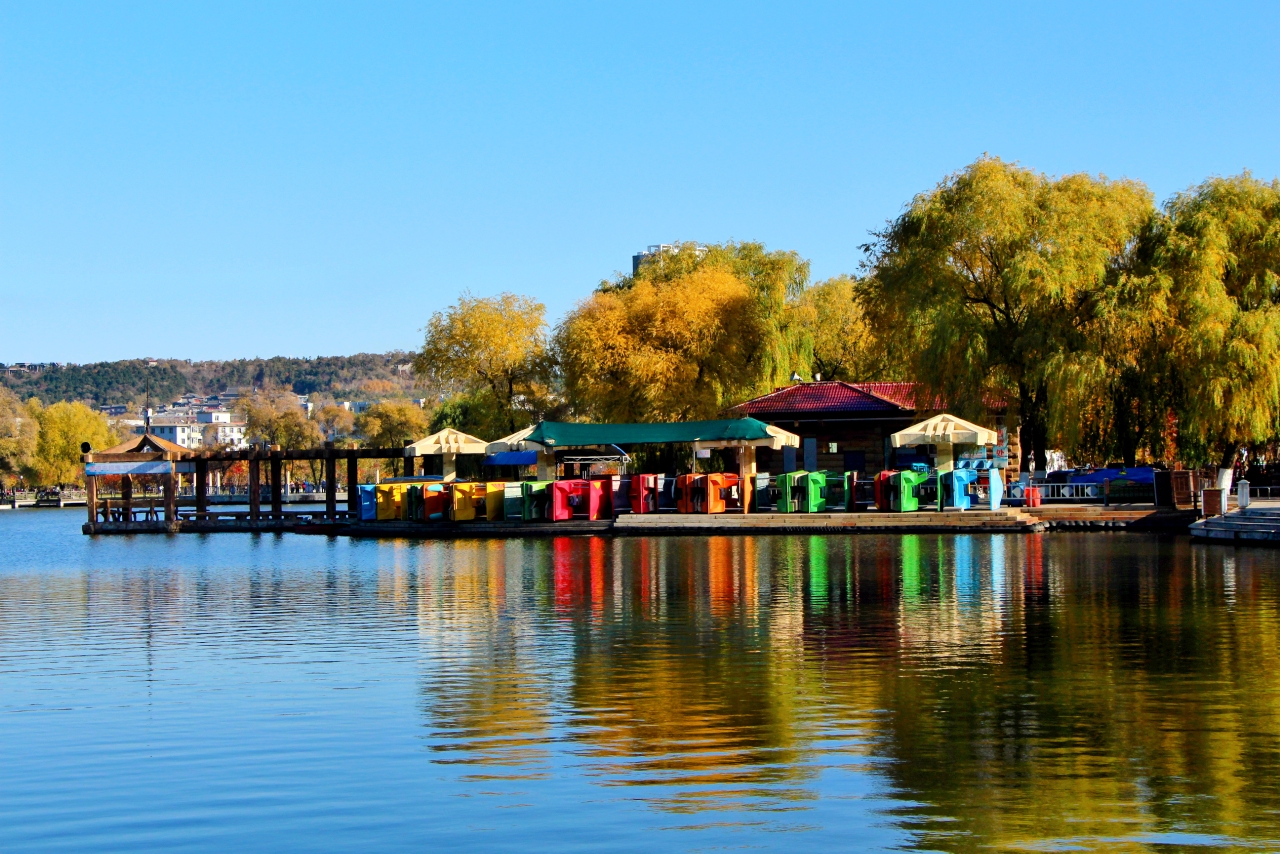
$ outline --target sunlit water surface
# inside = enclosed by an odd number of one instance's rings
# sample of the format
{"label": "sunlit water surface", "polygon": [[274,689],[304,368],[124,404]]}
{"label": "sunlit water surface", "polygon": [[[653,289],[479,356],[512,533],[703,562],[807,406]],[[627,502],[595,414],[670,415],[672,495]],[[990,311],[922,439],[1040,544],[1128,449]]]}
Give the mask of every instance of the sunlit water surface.
{"label": "sunlit water surface", "polygon": [[488,850],[924,849],[1157,850],[1169,847],[1280,848],[1280,606],[1277,553],[1122,534],[502,540],[429,543],[241,535],[84,538],[76,511],[0,511],[0,850],[396,851],[466,846]]}

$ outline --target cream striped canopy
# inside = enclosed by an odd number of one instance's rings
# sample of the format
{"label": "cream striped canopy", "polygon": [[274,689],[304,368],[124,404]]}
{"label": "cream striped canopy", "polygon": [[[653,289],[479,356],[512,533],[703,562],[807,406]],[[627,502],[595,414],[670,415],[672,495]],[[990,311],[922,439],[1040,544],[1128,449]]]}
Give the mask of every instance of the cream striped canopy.
{"label": "cream striped canopy", "polygon": [[942,413],[891,435],[892,446],[896,448],[908,446],[950,444],[995,445],[998,439],[995,431],[984,428],[949,414]]}

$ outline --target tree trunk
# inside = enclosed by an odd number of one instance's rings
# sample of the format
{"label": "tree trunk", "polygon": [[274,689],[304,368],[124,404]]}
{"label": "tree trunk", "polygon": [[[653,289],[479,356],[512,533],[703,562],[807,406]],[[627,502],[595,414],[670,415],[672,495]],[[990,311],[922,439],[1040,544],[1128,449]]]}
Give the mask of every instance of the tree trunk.
{"label": "tree trunk", "polygon": [[1135,419],[1132,409],[1132,401],[1122,390],[1112,396],[1113,413],[1114,441],[1125,467],[1134,467],[1136,463],[1136,453],[1139,441],[1138,431],[1135,426]]}
{"label": "tree trunk", "polygon": [[1224,442],[1220,445],[1223,448],[1219,463],[1216,486],[1229,492],[1231,490],[1234,471],[1234,465],[1239,449],[1234,443]]}
{"label": "tree trunk", "polygon": [[1047,424],[1044,410],[1046,391],[1043,387],[1033,389],[1023,384],[1019,384],[1020,428],[1020,470],[1032,472],[1045,471],[1047,463]]}

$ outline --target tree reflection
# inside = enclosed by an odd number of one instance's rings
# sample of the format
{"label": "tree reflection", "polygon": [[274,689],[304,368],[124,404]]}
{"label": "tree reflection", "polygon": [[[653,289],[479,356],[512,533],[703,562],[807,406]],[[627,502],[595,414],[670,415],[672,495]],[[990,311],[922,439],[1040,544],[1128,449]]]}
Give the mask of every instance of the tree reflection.
{"label": "tree reflection", "polygon": [[1156,840],[1172,832],[1252,839],[1275,837],[1280,747],[1280,627],[1274,561],[1170,541],[1085,535],[621,539],[567,538],[539,544],[504,542],[459,546],[437,583],[454,585],[425,601],[429,619],[466,625],[467,640],[449,642],[459,659],[430,684],[430,725],[472,761],[534,763],[555,719],[587,771],[603,785],[638,787],[654,805],[677,810],[795,808],[820,795],[824,768],[873,769],[909,802],[904,820],[928,846],[952,848]]}

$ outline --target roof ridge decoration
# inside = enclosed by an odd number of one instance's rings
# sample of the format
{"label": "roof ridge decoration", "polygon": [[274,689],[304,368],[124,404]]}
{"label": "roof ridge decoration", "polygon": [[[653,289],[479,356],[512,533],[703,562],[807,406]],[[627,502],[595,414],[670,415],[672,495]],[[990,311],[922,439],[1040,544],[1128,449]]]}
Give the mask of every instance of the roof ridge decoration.
{"label": "roof ridge decoration", "polygon": [[483,454],[487,452],[488,442],[451,427],[446,427],[441,430],[415,442],[406,447],[406,456],[423,456],[449,453],[460,454]]}
{"label": "roof ridge decoration", "polygon": [[153,453],[157,452],[186,453],[189,449],[150,433],[144,433],[103,451],[98,451],[93,453],[121,454],[126,453]]}

